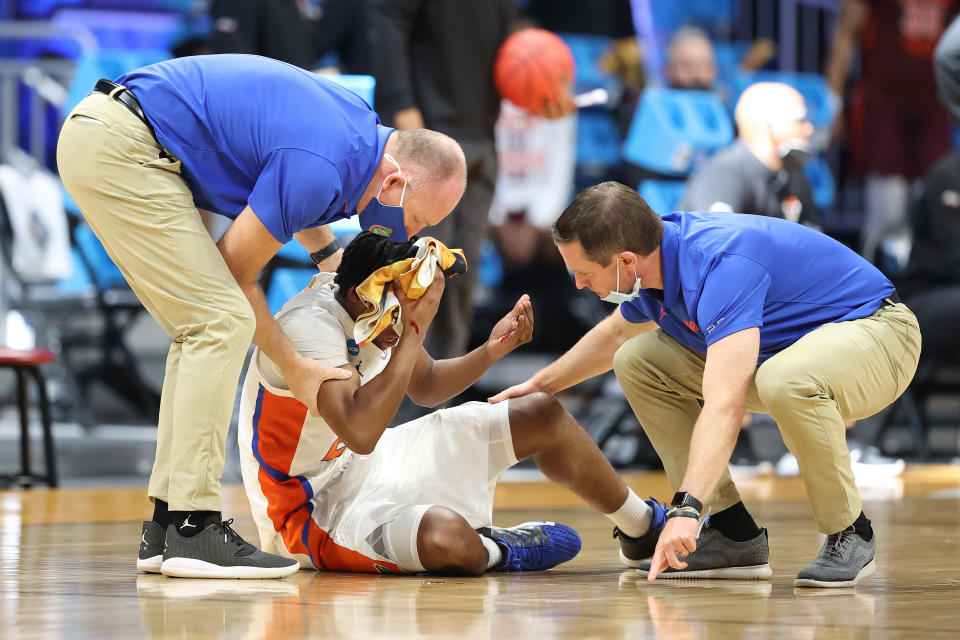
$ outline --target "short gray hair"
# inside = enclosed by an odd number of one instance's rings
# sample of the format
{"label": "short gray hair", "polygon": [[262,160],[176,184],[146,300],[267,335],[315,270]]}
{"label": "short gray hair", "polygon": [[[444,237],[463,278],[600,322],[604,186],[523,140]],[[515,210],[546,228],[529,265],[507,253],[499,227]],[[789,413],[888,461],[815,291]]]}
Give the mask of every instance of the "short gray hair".
{"label": "short gray hair", "polygon": [[466,182],[466,162],[463,150],[453,138],[439,132],[427,129],[397,130],[397,160],[408,175],[409,189],[415,191],[431,184],[442,183],[449,179],[459,171],[464,177],[464,187]]}

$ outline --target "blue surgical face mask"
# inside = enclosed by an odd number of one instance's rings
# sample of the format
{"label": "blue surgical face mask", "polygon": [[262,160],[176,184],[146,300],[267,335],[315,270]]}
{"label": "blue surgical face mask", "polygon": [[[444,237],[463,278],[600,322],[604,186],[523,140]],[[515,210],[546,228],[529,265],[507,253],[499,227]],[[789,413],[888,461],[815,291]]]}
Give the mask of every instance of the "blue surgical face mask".
{"label": "blue surgical face mask", "polygon": [[617,284],[615,289],[606,296],[601,298],[604,301],[616,304],[620,304],[634,300],[639,294],[641,286],[641,279],[635,274],[635,282],[631,291],[626,293],[619,292],[619,263],[617,266]]}
{"label": "blue surgical face mask", "polygon": [[383,184],[375,199],[369,202],[359,216],[359,221],[362,228],[390,238],[393,242],[404,242],[408,240],[404,219],[403,202],[407,181],[395,159],[385,152],[384,157],[390,162],[396,166],[404,181],[399,206],[388,206],[378,200],[383,189]]}

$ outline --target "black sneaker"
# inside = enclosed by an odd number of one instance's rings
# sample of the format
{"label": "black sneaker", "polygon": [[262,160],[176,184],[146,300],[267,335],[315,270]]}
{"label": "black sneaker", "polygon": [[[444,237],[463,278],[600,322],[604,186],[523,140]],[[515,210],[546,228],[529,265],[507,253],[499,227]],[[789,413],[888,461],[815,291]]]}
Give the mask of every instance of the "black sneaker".
{"label": "black sneaker", "polygon": [[636,568],[645,559],[652,557],[655,551],[659,536],[665,524],[665,508],[652,497],[644,502],[651,507],[653,511],[650,527],[645,535],[635,538],[631,537],[622,532],[618,527],[614,527],[613,537],[619,539],[620,546],[619,555],[621,561],[626,567]]}
{"label": "black sneaker", "polygon": [[280,578],[296,572],[300,566],[296,560],[262,552],[246,542],[231,527],[233,519],[218,523],[210,524],[201,532],[191,537],[182,537],[172,523],[167,529],[161,572],[166,576],[193,578]]}
{"label": "black sneaker", "polygon": [[137,563],[137,569],[146,573],[161,573],[161,566],[163,559],[165,532],[161,525],[152,521],[144,521],[142,527],[142,533],[140,541]]}
{"label": "black sneaker", "polygon": [[576,531],[565,525],[547,521],[533,521],[508,528],[490,527],[476,529],[479,534],[493,540],[501,549],[503,555],[500,562],[488,571],[529,571],[544,570],[570,560],[580,552],[581,540]]}

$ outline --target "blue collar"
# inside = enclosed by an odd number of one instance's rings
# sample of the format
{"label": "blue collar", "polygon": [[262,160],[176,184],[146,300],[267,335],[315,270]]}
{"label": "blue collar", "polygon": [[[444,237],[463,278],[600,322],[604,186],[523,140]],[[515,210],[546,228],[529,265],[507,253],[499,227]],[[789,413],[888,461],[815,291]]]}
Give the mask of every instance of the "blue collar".
{"label": "blue collar", "polygon": [[680,305],[684,304],[682,293],[682,285],[679,270],[679,252],[680,230],[678,225],[667,221],[663,221],[664,234],[661,243],[661,272],[663,283],[664,306],[669,309],[676,309]]}
{"label": "blue collar", "polygon": [[377,142],[377,150],[371,164],[366,173],[366,178],[354,193],[350,194],[345,204],[345,210],[352,216],[357,215],[356,206],[377,170],[380,164],[388,138],[396,129],[385,126],[378,123],[376,128]]}

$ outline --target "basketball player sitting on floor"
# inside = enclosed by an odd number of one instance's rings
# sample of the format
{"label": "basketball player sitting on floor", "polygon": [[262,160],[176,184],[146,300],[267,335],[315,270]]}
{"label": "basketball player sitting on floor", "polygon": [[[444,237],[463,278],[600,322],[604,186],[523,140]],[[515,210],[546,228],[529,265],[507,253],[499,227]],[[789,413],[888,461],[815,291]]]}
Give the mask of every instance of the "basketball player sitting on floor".
{"label": "basketball player sitting on floor", "polygon": [[621,541],[621,556],[651,555],[657,543],[653,519],[660,523],[664,511],[652,500],[644,502],[628,489],[587,434],[551,395],[535,394],[496,405],[474,402],[435,412],[392,429],[386,429],[406,393],[416,403],[432,407],[453,397],[475,382],[489,366],[532,337],[533,315],[527,295],[494,327],[486,344],[463,357],[435,362],[421,346],[444,290],[443,274],[434,258],[422,298],[408,298],[398,280],[387,284],[399,302],[400,312],[372,342],[360,347],[354,337],[358,317],[369,308],[356,293],[376,270],[413,256],[424,243],[397,243],[364,231],[347,247],[337,274],[317,274],[309,287],[292,298],[277,315],[278,323],[301,354],[354,373],[349,380],[324,382],[319,391],[320,416],[312,416],[288,391],[278,368],[257,349],[253,355],[242,392],[239,438],[244,484],[265,550],[298,558],[302,568],[383,573],[447,572],[473,575],[486,571],[544,570],[576,556],[581,539],[570,527],[541,520],[503,529],[491,525],[494,489],[501,472],[530,456],[549,479],[570,489],[613,520]]}

